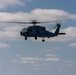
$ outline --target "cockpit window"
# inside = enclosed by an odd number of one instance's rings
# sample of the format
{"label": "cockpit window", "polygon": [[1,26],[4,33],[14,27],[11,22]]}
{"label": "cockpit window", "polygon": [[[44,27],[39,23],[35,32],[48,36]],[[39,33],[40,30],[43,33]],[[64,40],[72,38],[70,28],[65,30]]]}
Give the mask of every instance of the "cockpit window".
{"label": "cockpit window", "polygon": [[32,30],[33,29],[29,28],[26,30],[32,32]]}
{"label": "cockpit window", "polygon": [[26,31],[26,27],[25,29],[24,27],[22,31]]}

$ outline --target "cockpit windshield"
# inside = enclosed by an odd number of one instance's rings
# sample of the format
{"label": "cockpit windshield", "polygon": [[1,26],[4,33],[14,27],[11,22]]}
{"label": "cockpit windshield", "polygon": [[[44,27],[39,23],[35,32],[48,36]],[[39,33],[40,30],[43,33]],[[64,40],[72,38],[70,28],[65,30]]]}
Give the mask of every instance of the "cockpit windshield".
{"label": "cockpit windshield", "polygon": [[22,31],[25,32],[26,30],[26,28],[23,28]]}

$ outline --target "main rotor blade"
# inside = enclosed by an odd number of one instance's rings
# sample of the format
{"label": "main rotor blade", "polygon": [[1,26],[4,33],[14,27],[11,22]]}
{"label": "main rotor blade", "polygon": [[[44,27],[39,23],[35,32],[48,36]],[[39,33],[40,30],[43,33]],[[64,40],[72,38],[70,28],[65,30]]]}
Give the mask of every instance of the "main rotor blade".
{"label": "main rotor blade", "polygon": [[40,23],[46,23],[57,22],[55,21],[48,21],[44,22],[37,22]]}
{"label": "main rotor blade", "polygon": [[0,22],[1,23],[13,23],[24,24],[31,24],[31,22]]}
{"label": "main rotor blade", "polygon": [[[37,21],[27,22],[0,22],[1,23],[13,23],[24,24],[35,24],[46,23],[57,22],[56,19],[55,21],[51,21],[41,22]],[[61,21],[63,21],[62,19]]]}

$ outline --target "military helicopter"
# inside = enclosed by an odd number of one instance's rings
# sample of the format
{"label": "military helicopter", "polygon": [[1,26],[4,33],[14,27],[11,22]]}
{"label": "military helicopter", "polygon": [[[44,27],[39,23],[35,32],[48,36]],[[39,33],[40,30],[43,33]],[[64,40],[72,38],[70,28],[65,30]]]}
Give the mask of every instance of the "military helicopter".
{"label": "military helicopter", "polygon": [[[47,30],[46,29],[44,26],[40,26],[36,24],[45,23],[49,23],[47,22],[40,22],[33,20],[35,21],[27,22],[5,22],[6,23],[14,23],[27,24],[34,24],[31,26],[26,27],[28,28],[23,28],[21,32],[20,31],[20,35],[25,37],[25,39],[26,41],[28,37],[34,37],[36,41],[38,37],[43,38],[42,41],[43,42],[45,42],[45,38],[44,40],[45,37],[50,38],[51,37],[55,37],[59,35],[65,35],[67,33],[61,33],[59,32],[61,25],[62,24],[58,23],[56,25],[56,29],[54,33]],[[3,23],[4,23],[4,22],[3,22]]]}

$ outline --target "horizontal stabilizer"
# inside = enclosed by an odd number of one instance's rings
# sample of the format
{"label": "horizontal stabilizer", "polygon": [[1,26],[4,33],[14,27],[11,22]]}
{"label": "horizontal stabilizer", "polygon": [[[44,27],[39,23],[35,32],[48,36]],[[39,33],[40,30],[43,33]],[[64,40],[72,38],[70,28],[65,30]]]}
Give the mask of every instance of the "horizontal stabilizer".
{"label": "horizontal stabilizer", "polygon": [[66,33],[58,33],[58,35],[66,35]]}

